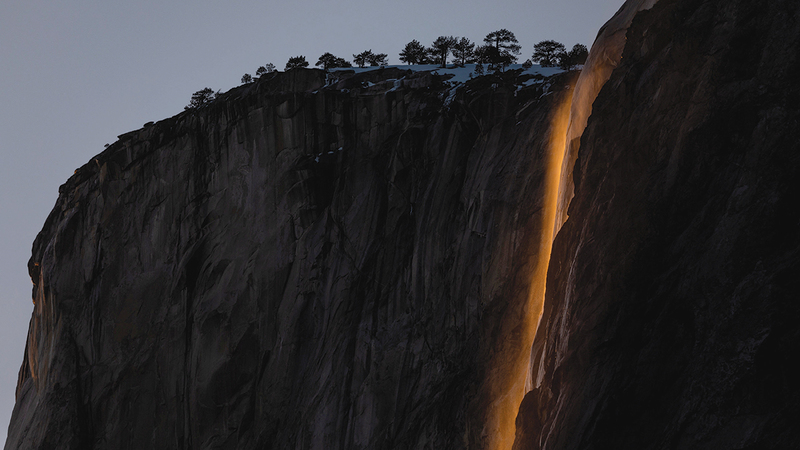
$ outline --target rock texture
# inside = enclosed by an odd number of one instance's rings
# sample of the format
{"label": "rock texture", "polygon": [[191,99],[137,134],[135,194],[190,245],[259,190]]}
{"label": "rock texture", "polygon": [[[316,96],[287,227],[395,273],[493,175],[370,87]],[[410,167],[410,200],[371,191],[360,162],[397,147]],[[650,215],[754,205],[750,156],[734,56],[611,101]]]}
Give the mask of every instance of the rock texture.
{"label": "rock texture", "polygon": [[6,449],[235,449],[479,448],[491,445],[496,433],[489,424],[519,355],[529,352],[514,336],[524,318],[532,264],[539,249],[541,196],[550,110],[568,88],[570,75],[520,90],[515,74],[476,79],[449,96],[446,81],[436,75],[383,70],[331,80],[318,70],[292,70],[224,94],[212,105],[130,132],[82,168],[61,187],[58,201],[35,242],[29,266],[35,305]]}
{"label": "rock texture", "polygon": [[519,90],[517,75],[478,78],[454,92],[439,75],[387,70],[331,77],[314,70],[294,70],[230,91],[213,104],[127,134],[68,179],[34,246],[29,266],[35,304],[6,449],[483,449],[508,444],[498,425],[521,373],[531,372],[531,389],[518,408],[515,449],[721,449],[800,448],[797,356],[800,352],[800,172],[799,3],[793,0],[631,0],[621,10],[627,30],[622,58],[594,102],[567,184],[575,187],[567,218],[553,243],[542,322],[531,350],[523,338],[534,309],[530,293],[546,224],[542,217],[552,113],[571,92],[572,74]]}
{"label": "rock texture", "polygon": [[600,93],[582,138],[574,174],[575,190],[568,219],[555,241],[549,272],[544,316],[534,347],[535,389],[525,398],[518,418],[517,449],[719,449],[800,448],[797,356],[800,352],[798,289],[800,285],[800,155],[798,60],[800,3],[782,0],[767,3],[743,0],[660,0],[651,10],[638,13],[629,31],[622,61]]}

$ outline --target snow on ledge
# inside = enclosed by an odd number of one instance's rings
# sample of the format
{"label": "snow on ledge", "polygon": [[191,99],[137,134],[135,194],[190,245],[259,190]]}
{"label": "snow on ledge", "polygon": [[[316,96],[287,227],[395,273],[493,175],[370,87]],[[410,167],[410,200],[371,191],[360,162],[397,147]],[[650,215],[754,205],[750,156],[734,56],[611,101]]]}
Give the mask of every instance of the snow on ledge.
{"label": "snow on ledge", "polygon": [[[397,68],[403,70],[410,70],[416,72],[420,72],[431,71],[442,75],[447,74],[453,74],[453,77],[448,80],[450,82],[463,83],[470,79],[470,73],[474,77],[478,76],[474,72],[476,64],[467,64],[463,67],[456,67],[450,64],[445,69],[436,64],[429,64],[427,65],[396,65],[382,66],[385,68]],[[542,67],[539,65],[534,65],[523,71],[521,75],[535,75],[537,74],[548,77],[565,71],[557,67]],[[329,69],[332,71],[352,71],[359,73],[380,69],[380,67],[374,66],[361,68],[357,67],[349,68],[339,68]],[[522,64],[513,64],[506,67],[506,71],[518,69],[523,69]],[[485,65],[484,67],[485,74],[490,73]]]}

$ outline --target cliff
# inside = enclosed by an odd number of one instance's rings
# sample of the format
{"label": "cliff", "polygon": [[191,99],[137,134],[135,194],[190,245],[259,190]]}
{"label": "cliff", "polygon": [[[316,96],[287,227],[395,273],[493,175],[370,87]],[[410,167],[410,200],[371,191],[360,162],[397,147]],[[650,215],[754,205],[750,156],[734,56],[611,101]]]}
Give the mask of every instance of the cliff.
{"label": "cliff", "polygon": [[[570,75],[525,87],[515,73],[475,79],[453,92],[442,76],[386,69],[332,80],[319,70],[293,70],[231,91],[206,108],[187,112],[127,134],[79,170],[63,185],[56,205],[35,242],[29,268],[34,284],[34,311],[6,448],[454,448],[483,445],[497,434],[485,424],[496,411],[495,400],[506,391],[504,367],[515,364],[514,373],[525,373],[517,357],[529,349],[509,338],[522,320],[542,224],[539,215],[550,108],[568,91]],[[512,422],[516,406],[507,406]]]}
{"label": "cliff", "polygon": [[634,448],[641,449],[711,449],[800,448],[800,436],[795,425],[800,417],[795,358],[800,352],[798,285],[800,269],[800,183],[800,147],[797,74],[800,31],[797,2],[709,1],[660,0],[651,10],[639,13],[628,31],[623,57],[595,101],[574,169],[575,196],[569,207],[568,219],[555,240],[548,276],[544,315],[534,348],[535,389],[526,397],[519,416],[517,448],[578,449]]}
{"label": "cliff", "polygon": [[214,103],[126,134],[69,178],[34,245],[30,262],[34,307],[6,449],[240,448],[245,449],[498,449],[635,449],[800,448],[797,374],[800,253],[798,89],[800,26],[796,1],[630,0],[603,30],[583,74],[565,74],[533,81],[515,72],[477,78],[454,90],[444,76],[391,69],[331,76],[313,69],[279,73],[225,93]]}

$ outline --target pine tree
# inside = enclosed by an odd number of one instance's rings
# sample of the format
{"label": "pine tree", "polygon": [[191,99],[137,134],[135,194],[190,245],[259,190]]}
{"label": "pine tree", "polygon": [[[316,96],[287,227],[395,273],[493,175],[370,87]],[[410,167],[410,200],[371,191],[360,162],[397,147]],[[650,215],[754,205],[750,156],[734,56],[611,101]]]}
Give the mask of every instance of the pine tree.
{"label": "pine tree", "polygon": [[271,73],[275,71],[275,67],[273,63],[269,63],[264,66],[260,66],[257,70],[255,76],[256,74],[256,78],[258,78],[265,74]]}
{"label": "pine tree", "polygon": [[502,29],[488,34],[484,39],[485,44],[494,48],[494,51],[486,51],[490,59],[489,63],[491,68],[503,70],[508,65],[515,63],[520,52],[521,47],[518,43],[518,41],[513,32],[506,29]]}
{"label": "pine tree", "polygon": [[318,61],[316,62],[315,66],[322,66],[323,70],[328,70],[332,68],[347,67],[352,67],[352,64],[349,62],[328,52],[319,57]]}
{"label": "pine tree", "polygon": [[196,109],[205,106],[209,104],[216,98],[217,94],[210,88],[207,87],[203,89],[192,94],[190,102],[185,108],[185,110]]}
{"label": "pine tree", "polygon": [[436,56],[436,62],[440,64],[441,67],[446,67],[447,58],[453,47],[457,41],[455,37],[451,36],[440,36],[432,44],[431,48]]}
{"label": "pine tree", "polygon": [[308,66],[308,62],[303,55],[299,55],[301,56],[290,57],[286,65],[284,70],[286,71],[298,68],[304,68]]}
{"label": "pine tree", "polygon": [[410,65],[417,64],[423,64],[427,62],[426,49],[418,40],[413,40],[408,43],[400,53],[399,56],[400,61],[404,62]]}
{"label": "pine tree", "polygon": [[375,55],[373,53],[370,48],[370,50],[365,51],[358,54],[353,54],[353,61],[358,67],[362,68],[366,66]]}
{"label": "pine tree", "polygon": [[367,60],[367,63],[371,66],[384,66],[388,65],[388,55],[384,53],[376,53],[378,54],[373,53]]}
{"label": "pine tree", "polygon": [[588,50],[585,45],[579,44],[575,44],[571,50],[561,55],[559,63],[559,67],[565,70],[571,70],[577,66],[584,64],[588,56]]}
{"label": "pine tree", "polygon": [[248,73],[246,73],[242,76],[241,81],[242,84],[247,84],[252,82],[253,81],[253,77]]}
{"label": "pine tree", "polygon": [[452,49],[453,56],[455,64],[462,67],[467,63],[474,61],[474,50],[475,44],[465,37],[462,37],[455,42]]}
{"label": "pine tree", "polygon": [[545,40],[534,45],[534,52],[531,59],[533,62],[537,62],[543,67],[553,67],[558,65],[563,55],[566,54],[566,49],[564,45],[554,40]]}

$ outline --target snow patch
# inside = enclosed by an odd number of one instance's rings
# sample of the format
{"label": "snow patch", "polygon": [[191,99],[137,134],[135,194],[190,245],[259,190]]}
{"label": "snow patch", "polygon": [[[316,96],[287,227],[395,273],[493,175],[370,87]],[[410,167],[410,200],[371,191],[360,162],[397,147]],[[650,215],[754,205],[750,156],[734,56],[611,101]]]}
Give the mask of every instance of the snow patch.
{"label": "snow patch", "polygon": [[[403,70],[410,70],[413,72],[430,72],[437,73],[441,75],[452,74],[453,76],[448,80],[454,82],[463,83],[476,76],[475,71],[476,64],[467,64],[463,67],[457,67],[453,65],[443,68],[436,64],[428,64],[426,65],[395,65],[383,66],[383,68],[397,68]],[[534,75],[538,74],[547,77],[564,72],[563,70],[557,67],[542,67],[539,65],[534,65],[523,71],[521,75]],[[337,68],[331,69],[332,72],[339,71],[354,71],[356,74],[371,71],[378,70],[382,67],[371,66],[362,68],[357,67],[349,68]],[[505,70],[512,70],[523,69],[522,64],[511,64]]]}

